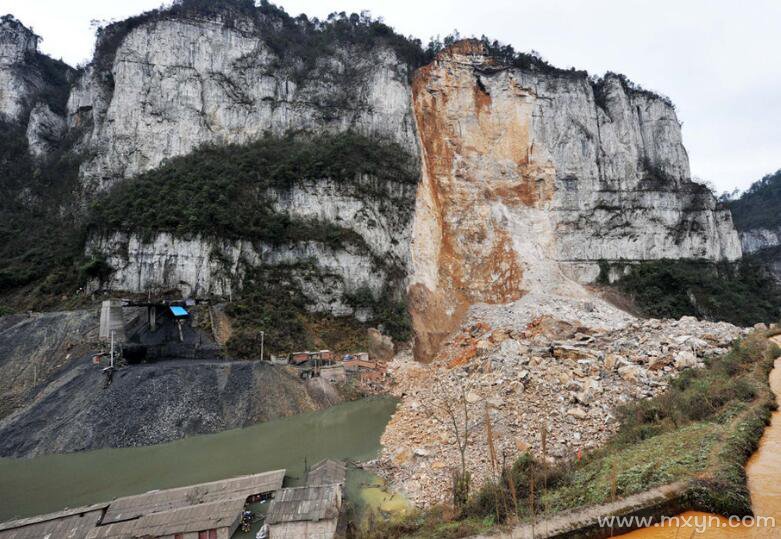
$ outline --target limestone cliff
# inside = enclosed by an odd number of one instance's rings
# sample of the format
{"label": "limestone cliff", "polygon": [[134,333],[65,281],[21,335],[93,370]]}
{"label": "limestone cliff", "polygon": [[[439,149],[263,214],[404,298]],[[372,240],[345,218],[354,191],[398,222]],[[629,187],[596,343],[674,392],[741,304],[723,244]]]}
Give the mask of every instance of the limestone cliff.
{"label": "limestone cliff", "polygon": [[111,52],[102,52],[76,83],[68,101],[69,123],[73,125],[91,124],[82,145],[95,155],[82,165],[81,176],[87,187],[101,189],[118,180],[154,168],[166,159],[189,152],[205,143],[229,144],[251,141],[268,132],[279,136],[289,131],[355,130],[361,133],[392,138],[413,153],[416,149],[410,104],[409,67],[389,45],[370,47],[337,43],[308,66],[296,61],[289,67],[284,56],[271,48],[266,31],[284,23],[271,16],[233,19],[192,16],[154,18],[128,31]]}
{"label": "limestone cliff", "polygon": [[[337,40],[316,50],[314,58],[297,57],[295,52],[274,47],[291,21],[274,13],[236,16],[175,15],[163,13],[123,31],[122,24],[105,31],[98,46],[98,54],[76,82],[68,102],[68,124],[84,131],[79,147],[91,156],[81,165],[80,178],[88,194],[104,190],[120,180],[142,173],[206,144],[243,144],[267,135],[280,136],[293,132],[355,132],[370,138],[395,142],[415,160],[417,153],[409,80],[412,67],[392,44],[381,39],[369,43]],[[329,178],[310,178],[267,193],[272,209],[295,220],[312,220],[353,230],[369,249],[335,248],[313,241],[277,244],[247,240],[223,240],[207,234],[179,236],[163,231],[155,237],[145,238],[120,230],[91,235],[85,250],[90,254],[104,254],[115,271],[103,286],[116,290],[140,291],[178,287],[188,294],[228,296],[239,289],[246,270],[259,264],[295,266],[314,261],[318,277],[291,269],[314,311],[343,315],[356,311],[346,303],[345,295],[367,288],[377,298],[389,287],[401,293],[404,286],[387,274],[387,266],[406,268],[415,187],[387,183],[378,187],[386,193],[381,200],[372,199],[361,189]],[[303,29],[302,36],[308,39],[315,30]]]}
{"label": "limestone cliff", "polygon": [[0,21],[0,89],[0,114],[9,119],[18,119],[30,105],[29,100],[34,91],[35,81],[24,69],[30,56],[37,51],[38,37],[11,16],[5,16]]}
{"label": "limestone cliff", "polygon": [[65,131],[64,107],[69,89],[68,81],[73,75],[73,71],[63,63],[54,60],[38,52],[39,37],[9,14],[0,18],[0,120],[24,127],[32,152],[39,156],[46,154],[59,142]]}
{"label": "limestone cliff", "polygon": [[530,289],[576,294],[574,282],[593,282],[599,274],[598,261],[680,258],[737,259],[742,253],[728,210],[718,208],[714,197],[703,187],[691,181],[687,155],[681,141],[680,126],[672,106],[662,98],[628,88],[619,77],[609,76],[595,84],[582,75],[568,72],[544,72],[507,67],[493,59],[482,42],[467,39],[440,53],[433,63],[417,71],[413,84],[413,101],[422,152],[422,177],[417,201],[412,248],[411,304],[418,337],[418,352],[425,357],[460,321],[465,308],[474,303],[505,303],[519,298]]}
{"label": "limestone cliff", "polygon": [[[421,181],[378,180],[382,167],[349,179],[301,172],[282,186],[259,187],[254,194],[264,210],[291,223],[330,227],[349,234],[351,241],[330,243],[319,237],[271,238],[238,233],[223,237],[207,226],[193,231],[189,214],[143,234],[122,222],[93,228],[84,250],[87,256],[106,259],[113,271],[101,285],[112,290],[143,291],[174,287],[187,294],[229,296],[239,290],[245,273],[258,265],[286,267],[308,299],[308,309],[336,314],[359,314],[346,297],[367,290],[375,299],[390,289],[397,298],[407,290],[421,351],[432,350],[474,303],[506,304],[532,289],[587,296],[580,285],[597,279],[600,260],[628,262],[664,258],[738,259],[742,251],[728,211],[721,209],[708,191],[690,180],[689,165],[674,107],[667,100],[629,85],[620,75],[590,80],[585,73],[507,64],[478,40],[459,41],[422,67],[424,50],[384,26],[358,15],[319,21],[290,17],[269,4],[225,3],[225,9],[185,0],[101,29],[93,61],[76,74],[69,72],[67,107],[36,49],[37,36],[8,17],[0,27],[0,112],[25,127],[31,153],[44,158],[60,139],[74,140],[71,155],[79,155],[81,198],[72,205],[89,211],[91,200],[206,148],[250,144],[264,137],[355,133],[372,141],[391,141],[419,167]],[[217,186],[197,201],[179,198],[168,205],[198,210],[206,198],[222,199]],[[223,205],[240,205],[243,200],[224,198]],[[296,269],[314,262],[315,272]],[[370,196],[361,185],[374,184]]]}
{"label": "limestone cliff", "polygon": [[751,254],[763,260],[775,275],[776,279],[781,281],[781,214],[778,210],[778,205],[781,200],[781,170],[766,176],[752,184],[750,188],[739,197],[728,202],[737,229],[739,233],[744,254]]}

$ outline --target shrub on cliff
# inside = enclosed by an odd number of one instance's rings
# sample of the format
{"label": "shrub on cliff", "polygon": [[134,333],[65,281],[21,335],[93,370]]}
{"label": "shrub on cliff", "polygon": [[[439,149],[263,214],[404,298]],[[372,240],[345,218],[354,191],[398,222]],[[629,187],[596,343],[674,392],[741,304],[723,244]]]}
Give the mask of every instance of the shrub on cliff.
{"label": "shrub on cliff", "polygon": [[330,53],[333,46],[346,45],[370,48],[386,44],[395,50],[400,60],[408,65],[410,73],[415,68],[428,62],[430,58],[423,49],[420,40],[400,35],[380,20],[372,18],[367,12],[348,14],[344,12],[329,14],[326,20],[310,19],[304,15],[292,17],[282,8],[266,0],[261,0],[258,6],[253,0],[175,0],[170,6],[152,10],[124,20],[99,26],[96,31],[95,66],[109,76],[117,50],[126,36],[135,29],[145,24],[157,21],[181,18],[219,18],[227,28],[239,27],[244,31],[254,26],[255,31],[284,64],[290,66],[301,65],[305,70],[313,68],[318,59]]}
{"label": "shrub on cliff", "polygon": [[658,318],[677,318],[688,315],[713,320],[721,320],[745,326],[760,322],[770,322],[779,319],[781,304],[781,289],[761,265],[752,259],[746,258],[734,264],[724,263],[715,263],[705,260],[669,260],[647,261],[629,266],[629,272],[614,285],[632,297],[643,315]]}
{"label": "shrub on cliff", "polygon": [[362,238],[350,229],[330,224],[297,219],[273,210],[274,200],[270,190],[284,192],[300,181],[325,179],[348,184],[360,196],[377,199],[382,204],[393,204],[392,197],[382,189],[385,183],[415,184],[418,178],[413,159],[396,143],[373,140],[350,132],[310,137],[266,137],[245,145],[205,146],[185,156],[173,158],[165,164],[130,181],[121,182],[95,202],[91,210],[90,227],[100,231],[122,230],[151,237],[160,232],[216,238],[262,240],[274,243],[313,240],[336,246],[347,243],[366,248]]}
{"label": "shrub on cliff", "polygon": [[82,262],[81,249],[83,239],[78,223],[73,214],[75,194],[77,187],[78,158],[61,150],[55,152],[44,160],[36,160],[30,155],[24,130],[14,124],[0,122],[0,294],[6,296],[24,287],[29,290],[11,302],[23,308],[41,307],[53,298],[74,290],[80,285],[79,266]]}
{"label": "shrub on cliff", "polygon": [[738,198],[727,202],[732,214],[736,228],[741,231],[759,228],[775,229],[781,227],[781,212],[779,208],[781,204],[781,169],[773,174],[768,175],[756,182],[742,195]]}

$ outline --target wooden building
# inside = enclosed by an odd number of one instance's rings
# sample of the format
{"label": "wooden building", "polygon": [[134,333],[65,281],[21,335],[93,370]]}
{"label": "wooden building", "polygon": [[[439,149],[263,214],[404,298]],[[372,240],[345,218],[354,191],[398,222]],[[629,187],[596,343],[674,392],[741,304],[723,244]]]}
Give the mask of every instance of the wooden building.
{"label": "wooden building", "polygon": [[332,539],[336,533],[342,502],[342,485],[324,485],[322,486],[307,486],[282,489],[276,493],[271,503],[266,519],[270,529],[270,537],[274,539]]}

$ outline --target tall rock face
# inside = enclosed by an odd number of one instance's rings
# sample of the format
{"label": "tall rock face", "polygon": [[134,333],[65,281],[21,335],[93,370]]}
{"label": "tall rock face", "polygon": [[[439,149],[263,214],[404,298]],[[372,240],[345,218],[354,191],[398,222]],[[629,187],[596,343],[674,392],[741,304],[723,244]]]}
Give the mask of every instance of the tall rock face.
{"label": "tall rock face", "polygon": [[415,191],[415,184],[389,184],[373,181],[373,187],[380,195],[368,196],[364,183],[346,185],[330,180],[299,181],[290,190],[273,190],[268,194],[274,211],[295,221],[337,224],[355,234],[356,240],[333,245],[314,240],[276,243],[246,239],[218,239],[202,236],[182,238],[164,231],[151,238],[120,232],[93,235],[86,246],[87,252],[105,255],[108,263],[114,270],[102,285],[111,289],[137,291],[179,289],[186,295],[201,296],[214,295],[227,297],[239,292],[246,273],[260,265],[284,267],[308,299],[311,310],[340,316],[354,314],[356,310],[344,298],[366,289],[376,298],[382,296],[387,286],[404,287],[394,269],[405,273],[409,259],[409,246]]}
{"label": "tall rock face", "polygon": [[369,136],[382,136],[396,141],[413,153],[416,149],[408,80],[410,68],[390,46],[336,45],[307,65],[288,61],[269,46],[264,30],[277,24],[265,16],[262,20],[191,17],[163,17],[138,25],[120,39],[108,32],[118,42],[114,50],[98,45],[99,54],[75,85],[67,105],[71,126],[91,124],[83,146],[95,156],[83,164],[81,175],[87,188],[100,190],[121,179],[152,169],[171,157],[183,155],[204,144],[246,143],[268,133],[279,135],[292,131],[344,131],[350,129]]}
{"label": "tall rock face", "polygon": [[504,303],[517,299],[530,289],[576,294],[576,282],[591,283],[599,274],[599,261],[632,261],[663,258],[699,258],[735,260],[742,254],[729,212],[720,208],[708,190],[690,180],[687,154],[681,142],[680,126],[672,106],[657,96],[628,88],[619,77],[608,76],[595,86],[583,74],[522,70],[497,64],[480,41],[467,39],[440,53],[433,63],[417,71],[413,84],[413,100],[422,153],[422,172],[413,231],[410,303],[418,340],[418,358],[430,355],[442,338],[454,329],[468,306],[475,303]]}
{"label": "tall rock face", "polygon": [[[68,125],[84,132],[78,147],[90,156],[81,166],[80,177],[88,197],[207,144],[244,144],[268,135],[279,137],[292,133],[357,133],[372,139],[395,142],[414,160],[418,156],[409,82],[413,68],[392,45],[381,40],[369,43],[344,40],[312,48],[305,59],[273,44],[284,41],[282,33],[291,22],[273,14],[208,16],[163,14],[144,20],[107,29],[99,39],[96,57],[75,83],[68,102]],[[231,240],[191,234],[183,236],[164,231],[153,237],[142,237],[130,231],[105,231],[91,235],[86,247],[87,254],[102,255],[115,270],[102,286],[116,290],[141,291],[180,288],[185,294],[230,296],[240,289],[246,272],[257,266],[285,266],[309,300],[309,309],[339,315],[356,313],[344,297],[368,289],[376,299],[391,287],[397,297],[403,294],[416,186],[361,179],[358,184],[325,178],[305,178],[288,188],[267,192],[273,211],[296,221],[315,221],[352,230],[362,239],[361,245],[330,246],[317,241],[270,243],[247,239]],[[369,198],[359,184],[374,183],[373,190],[385,193],[380,199]]]}
{"label": "tall rock face", "polygon": [[781,213],[778,208],[781,198],[781,170],[772,173],[753,183],[749,189],[738,198],[729,202],[729,206],[737,229],[739,233],[744,254],[754,255],[766,263],[775,276],[777,280],[781,281]]}
{"label": "tall rock face", "polygon": [[591,82],[584,73],[503,65],[478,40],[459,41],[417,72],[423,53],[418,46],[358,16],[319,22],[292,18],[267,3],[258,8],[239,2],[222,10],[184,0],[171,6],[111,25],[100,33],[93,62],[77,73],[64,72],[36,51],[37,37],[9,16],[0,23],[0,113],[26,129],[31,153],[42,157],[54,151],[60,139],[75,140],[73,153],[81,156],[79,179],[85,202],[211,146],[246,145],[266,136],[357,134],[369,140],[391,142],[415,163],[415,174],[379,180],[381,167],[349,179],[302,174],[281,187],[270,186],[258,196],[274,216],[340,231],[349,241],[328,242],[322,236],[275,240],[238,234],[223,238],[206,227],[194,233],[180,222],[141,234],[127,226],[95,227],[84,252],[107,259],[114,271],[102,284],[112,290],[144,291],[177,287],[189,295],[235,295],[247,273],[258,266],[284,267],[308,299],[308,309],[336,314],[359,314],[348,296],[408,295],[418,338],[419,357],[425,357],[457,325],[471,304],[507,304],[533,289],[572,295],[585,294],[580,284],[597,280],[601,261],[622,263],[661,258],[737,259],[742,251],[728,211],[721,209],[708,191],[692,181],[675,111],[668,101],[634,88],[618,75]]}
{"label": "tall rock face", "polygon": [[29,112],[29,100],[33,94],[36,81],[29,74],[25,67],[31,55],[35,54],[39,38],[10,15],[5,15],[0,21],[0,113],[8,120],[18,120],[25,112]]}
{"label": "tall rock face", "polygon": [[64,108],[69,89],[68,79],[73,76],[73,70],[61,62],[56,61],[38,52],[38,45],[40,38],[9,14],[0,18],[0,120],[17,125],[25,129],[31,152],[38,157],[46,156],[59,142],[65,131]]}

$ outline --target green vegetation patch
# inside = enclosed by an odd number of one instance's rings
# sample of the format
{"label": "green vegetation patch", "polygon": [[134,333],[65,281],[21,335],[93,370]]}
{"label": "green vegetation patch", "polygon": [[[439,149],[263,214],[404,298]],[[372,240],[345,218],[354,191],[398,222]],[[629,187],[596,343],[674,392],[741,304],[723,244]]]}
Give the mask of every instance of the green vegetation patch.
{"label": "green vegetation patch", "polygon": [[89,272],[98,269],[82,257],[83,232],[76,222],[74,202],[78,185],[78,158],[67,151],[56,151],[45,160],[39,162],[30,156],[24,131],[16,125],[2,122],[0,126],[0,297],[17,308],[44,308],[52,303],[60,301],[86,282]]}
{"label": "green vegetation patch", "polygon": [[751,514],[750,499],[743,465],[756,448],[775,406],[775,399],[769,387],[768,376],[775,358],[781,355],[781,349],[767,340],[768,332],[755,332],[748,337],[735,343],[727,355],[707,359],[705,368],[685,371],[660,396],[630,404],[618,411],[622,426],[605,446],[584,456],[582,460],[567,462],[557,466],[546,465],[526,453],[521,455],[495,479],[488,481],[462,508],[439,507],[414,513],[396,521],[374,523],[363,532],[366,537],[385,538],[410,537],[464,537],[494,525],[539,521],[564,511],[598,505],[661,485],[682,482],[688,485],[684,500],[693,509],[729,515]]}
{"label": "green vegetation patch", "polygon": [[405,304],[393,301],[387,294],[376,300],[367,298],[366,306],[371,308],[373,315],[371,323],[363,323],[351,316],[337,317],[328,314],[308,312],[307,307],[309,301],[304,295],[299,285],[299,280],[311,282],[326,280],[340,280],[339,275],[326,275],[311,262],[298,264],[254,268],[246,277],[241,291],[225,311],[231,318],[235,330],[227,344],[227,350],[232,356],[247,359],[259,359],[262,331],[266,353],[281,354],[303,350],[328,349],[341,353],[348,353],[366,350],[368,327],[380,325],[397,343],[410,339],[410,323]]}
{"label": "green vegetation patch", "polygon": [[781,212],[779,208],[781,204],[781,170],[768,175],[751,185],[751,187],[737,199],[726,201],[731,211],[736,228],[741,231],[759,228],[765,228],[772,229],[781,227]]}
{"label": "green vegetation patch", "polygon": [[[414,185],[418,178],[416,163],[408,153],[395,143],[371,139],[349,132],[332,135],[275,138],[269,136],[245,145],[205,146],[188,155],[175,158],[158,168],[143,174],[132,180],[119,183],[93,205],[90,224],[94,229],[104,231],[122,230],[150,238],[161,232],[169,232],[179,236],[198,235],[210,238],[264,240],[275,244],[288,241],[315,240],[337,247],[345,242],[363,246],[363,240],[348,228],[319,222],[302,221],[274,211],[270,190],[284,192],[300,181],[326,179],[347,184],[361,196],[370,197],[392,205],[393,198],[384,188],[387,182]],[[402,201],[401,212],[406,204],[411,213],[412,201]]]}
{"label": "green vegetation patch", "polygon": [[762,265],[752,259],[745,259],[735,263],[716,263],[705,260],[669,260],[647,261],[629,266],[629,273],[614,284],[618,289],[631,296],[640,312],[646,316],[658,318],[677,318],[688,315],[713,320],[721,320],[745,326],[760,322],[767,322],[779,319],[781,300],[781,291],[778,285]]}

